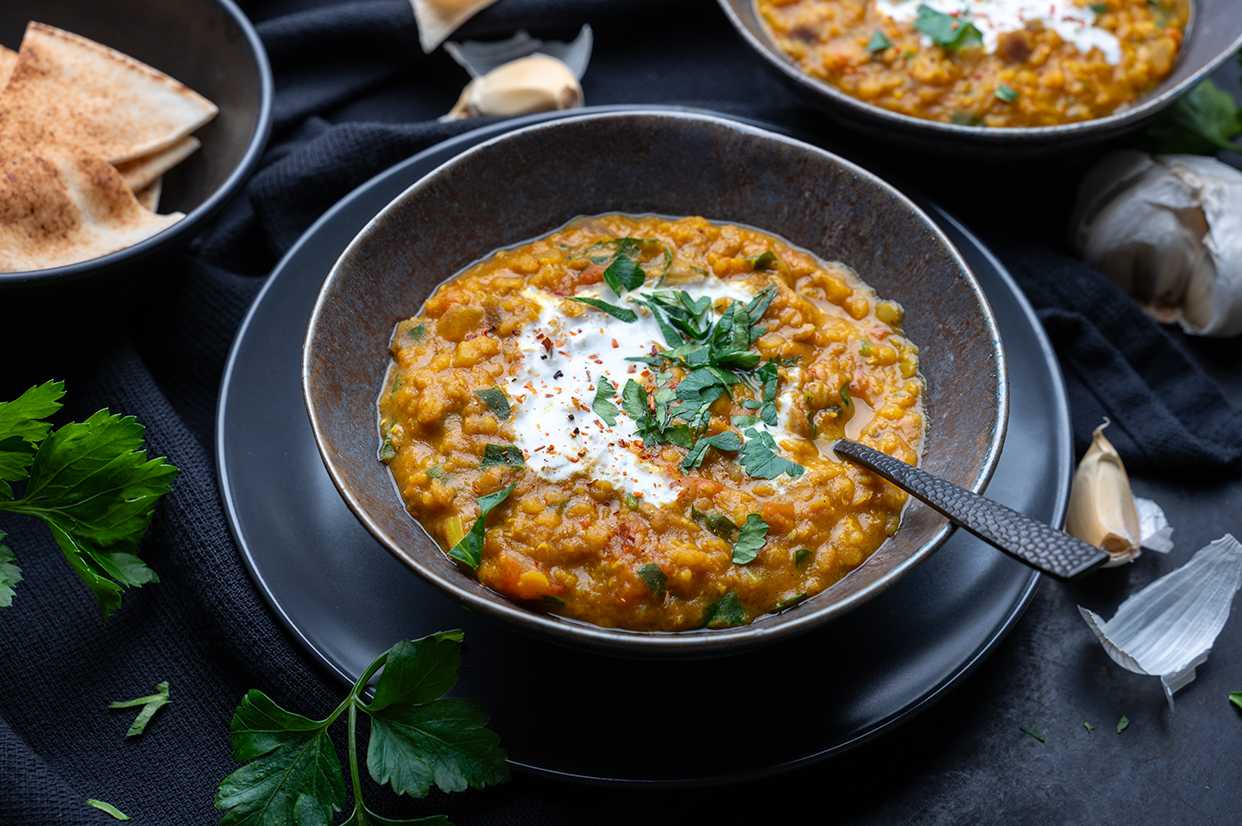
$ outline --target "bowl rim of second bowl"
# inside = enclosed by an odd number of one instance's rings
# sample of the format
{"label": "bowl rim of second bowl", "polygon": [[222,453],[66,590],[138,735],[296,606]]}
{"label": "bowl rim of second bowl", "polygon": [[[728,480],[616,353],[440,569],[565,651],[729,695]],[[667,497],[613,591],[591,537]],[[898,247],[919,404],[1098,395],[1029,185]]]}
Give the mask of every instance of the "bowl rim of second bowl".
{"label": "bowl rim of second bowl", "polygon": [[[1219,68],[1242,47],[1242,29],[1227,48],[1181,81],[1157,94],[1142,96],[1131,105],[1124,106],[1105,116],[1071,123],[1034,127],[994,127],[961,125],[919,118],[882,108],[849,95],[827,82],[809,75],[798,66],[768,36],[759,37],[741,20],[731,0],[716,0],[734,29],[759,56],[788,79],[818,96],[826,96],[834,107],[842,107],[861,117],[864,124],[898,126],[916,137],[923,132],[926,139],[965,138],[979,145],[999,147],[1036,142],[1054,143],[1059,139],[1065,142],[1067,148],[1087,140],[1102,139],[1135,127],[1162,111]],[[1186,28],[1190,29],[1198,12],[1193,1]],[[767,24],[756,14],[758,25],[767,34]],[[755,7],[757,0],[743,0]]]}
{"label": "bowl rim of second bowl", "polygon": [[161,231],[127,247],[87,260],[50,268],[0,274],[0,292],[5,289],[69,283],[114,272],[119,268],[139,261],[160,250],[170,239],[169,232],[179,236],[193,236],[201,224],[213,216],[237,194],[245,179],[254,172],[260,161],[271,132],[274,95],[274,80],[269,57],[254,25],[233,0],[210,0],[222,9],[237,25],[255,60],[259,87],[259,108],[254,130],[244,152],[234,169],[214,191],[180,220]]}
{"label": "bowl rim of second bowl", "polygon": [[[348,244],[330,270],[318,294],[307,325],[302,351],[302,396],[319,454],[337,491],[356,518],[384,548],[436,590],[469,609],[502,622],[520,632],[570,647],[613,656],[643,659],[683,657],[704,658],[725,656],[798,636],[869,601],[933,555],[947,540],[956,527],[947,520],[913,553],[870,585],[820,610],[789,613],[779,625],[765,625],[763,616],[748,624],[721,629],[699,629],[671,632],[652,632],[603,627],[549,613],[536,612],[475,582],[471,590],[460,588],[426,567],[378,524],[350,490],[327,445],[323,424],[315,401],[313,360],[318,326],[326,311],[330,293],[346,262],[380,230],[387,214],[434,178],[451,175],[456,168],[499,143],[589,121],[646,118],[695,121],[773,141],[817,154],[886,192],[919,221],[954,261],[976,302],[986,328],[996,369],[995,421],[980,468],[967,488],[982,493],[994,474],[1004,444],[1009,415],[1008,370],[996,318],[976,276],[945,232],[908,196],[876,174],[835,153],[809,143],[721,114],[695,109],[629,108],[619,111],[590,112],[534,123],[491,138],[453,157],[410,185],[373,216]],[[393,483],[394,505],[405,510]],[[453,270],[451,277],[475,262],[467,262]],[[370,399],[375,388],[365,388]],[[500,599],[483,596],[483,590]]]}

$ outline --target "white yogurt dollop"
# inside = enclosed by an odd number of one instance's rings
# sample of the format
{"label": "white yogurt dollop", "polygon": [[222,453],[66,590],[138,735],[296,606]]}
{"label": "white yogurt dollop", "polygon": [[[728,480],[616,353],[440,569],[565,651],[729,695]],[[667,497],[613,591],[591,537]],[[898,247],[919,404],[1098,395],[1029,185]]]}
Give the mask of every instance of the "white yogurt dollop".
{"label": "white yogurt dollop", "polygon": [[[622,388],[633,379],[652,391],[652,368],[626,358],[651,354],[652,345],[667,348],[659,326],[648,310],[629,299],[649,295],[653,290],[644,286],[620,299],[607,287],[580,291],[577,296],[597,298],[638,313],[638,320],[629,324],[591,306],[573,319],[559,309],[565,298],[529,288],[523,294],[542,308],[541,316],[521,333],[517,342],[524,359],[506,389],[514,404],[515,443],[524,453],[527,466],[548,480],[564,481],[579,473],[628,491],[657,506],[677,500],[673,474],[639,455],[643,439],[635,434],[637,424],[620,409]],[[695,298],[703,296],[748,301],[754,296],[739,286],[710,276],[697,284],[677,286]],[[615,389],[611,400],[619,409],[615,425],[610,426],[592,410],[600,378],[605,376]],[[782,419],[790,406],[787,398],[779,405]]]}
{"label": "white yogurt dollop", "polygon": [[[1100,48],[1108,65],[1118,65],[1121,60],[1120,43],[1115,35],[1094,25],[1098,15],[1091,8],[1074,5],[1068,0],[875,0],[875,7],[881,13],[897,22],[912,22],[917,19],[919,6],[925,5],[940,13],[960,16],[962,20],[973,24],[982,34],[986,52],[995,52],[999,36],[1004,33],[1022,30],[1028,21],[1038,20],[1084,54],[1095,48]],[[924,35],[924,46],[931,46],[931,40]]]}

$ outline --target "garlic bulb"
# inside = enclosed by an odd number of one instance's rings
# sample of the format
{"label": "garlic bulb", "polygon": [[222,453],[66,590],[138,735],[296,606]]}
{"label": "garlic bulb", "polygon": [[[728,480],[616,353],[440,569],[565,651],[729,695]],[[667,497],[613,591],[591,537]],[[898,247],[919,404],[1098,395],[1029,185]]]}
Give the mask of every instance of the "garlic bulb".
{"label": "garlic bulb", "polygon": [[583,103],[582,89],[573,71],[564,62],[546,55],[534,54],[504,64],[473,80],[466,86],[455,106],[442,120],[491,116],[508,116],[581,107]]}
{"label": "garlic bulb", "polygon": [[1106,421],[1094,431],[1092,445],[1079,464],[1073,480],[1065,525],[1068,533],[1108,552],[1110,559],[1103,567],[1113,567],[1132,560],[1140,554],[1140,520],[1124,466],[1117,452],[1102,432],[1107,425]]}
{"label": "garlic bulb", "polygon": [[1160,321],[1178,322],[1188,334],[1224,337],[1242,333],[1242,172],[1213,158],[1189,155],[1150,156],[1140,152],[1126,151],[1109,155],[1090,171],[1080,188],[1073,227],[1080,256],[1138,301],[1145,311]]}

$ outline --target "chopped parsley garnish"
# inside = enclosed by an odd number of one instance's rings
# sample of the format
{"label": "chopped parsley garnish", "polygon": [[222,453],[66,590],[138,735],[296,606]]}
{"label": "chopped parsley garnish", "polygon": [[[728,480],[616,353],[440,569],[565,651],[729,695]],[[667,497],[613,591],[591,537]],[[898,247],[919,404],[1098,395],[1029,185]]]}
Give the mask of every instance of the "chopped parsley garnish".
{"label": "chopped parsley garnish", "polygon": [[486,444],[479,469],[485,469],[499,465],[512,466],[524,466],[525,458],[521,449],[515,445],[509,444]]}
{"label": "chopped parsley garnish", "polygon": [[1088,733],[1092,732],[1096,727],[1088,722],[1084,722],[1083,725],[1088,732]]}
{"label": "chopped parsley garnish", "polygon": [[1044,733],[1035,727],[1027,726],[1023,726],[1020,730],[1030,735],[1040,741],[1041,743],[1046,741]]}
{"label": "chopped parsley garnish", "polygon": [[777,454],[778,446],[770,433],[751,428],[745,431],[746,443],[738,459],[739,463],[751,477],[763,479],[774,479],[785,473],[795,479],[801,477],[805,471],[804,467]]}
{"label": "chopped parsley garnish", "polygon": [[999,84],[993,95],[998,99],[1005,102],[1012,102],[1017,99],[1019,95],[1017,91],[1004,84]]}
{"label": "chopped parsley garnish", "polygon": [[126,821],[131,819],[131,817],[122,812],[115,805],[96,799],[87,799],[85,803],[110,815],[115,819],[121,821]]}
{"label": "chopped parsley garnish", "polygon": [[950,122],[955,125],[964,126],[977,126],[983,124],[983,119],[973,113],[961,110],[954,110],[950,116]]}
{"label": "chopped parsley garnish", "polygon": [[699,439],[687,453],[682,463],[682,471],[701,466],[701,465],[709,446],[722,451],[736,452],[743,449],[743,443],[741,437],[733,431],[728,430],[713,436]]}
{"label": "chopped parsley garnish", "polygon": [[701,522],[706,529],[718,537],[727,541],[731,541],[733,534],[738,531],[738,526],[730,519],[722,514],[714,513],[704,513],[691,506],[691,516],[694,521]]}
{"label": "chopped parsley garnish", "polygon": [[451,478],[447,471],[438,465],[430,467],[425,471],[426,475],[433,479],[435,479],[446,485],[450,484]]}
{"label": "chopped parsley garnish", "polygon": [[1236,692],[1230,692],[1228,697],[1229,701],[1240,708],[1242,708],[1242,691],[1238,691]]}
{"label": "chopped parsley garnish", "polygon": [[[497,784],[510,778],[506,758],[495,733],[486,728],[487,713],[470,699],[442,696],[456,684],[462,632],[452,631],[398,643],[367,666],[342,703],[324,719],[316,720],[286,710],[257,689],[246,692],[230,723],[230,742],[234,760],[246,763],[220,782],[214,803],[217,809],[226,810],[220,826],[281,826],[293,823],[327,826],[348,803],[346,779],[329,728],[345,714],[347,718],[349,775],[354,809],[346,824],[410,824],[416,821],[388,819],[373,813],[363,802],[357,738],[359,711],[370,719],[364,766],[376,784],[389,785],[395,794],[423,798],[433,785],[446,793]],[[373,700],[366,702],[363,691],[378,671]],[[422,824],[448,823],[442,816],[418,820]]]}
{"label": "chopped parsley garnish", "polygon": [[1107,4],[1103,2],[1089,3],[1089,8],[1098,15],[1106,13],[1108,10]]}
{"label": "chopped parsley garnish", "polygon": [[411,339],[416,342],[422,341],[425,337],[426,333],[426,326],[424,323],[420,323],[410,328],[407,332],[407,336]]}
{"label": "chopped parsley garnish", "polygon": [[612,316],[625,323],[633,323],[637,321],[638,316],[634,311],[611,304],[602,300],[588,297],[570,297],[569,300],[588,305],[600,310]]}
{"label": "chopped parsley garnish", "polygon": [[624,253],[619,252],[603,273],[604,280],[616,295],[620,295],[627,290],[634,290],[641,286],[646,281],[646,274],[641,267]]}
{"label": "chopped parsley garnish", "polygon": [[927,35],[937,44],[950,51],[954,51],[973,46],[981,46],[983,42],[982,33],[973,24],[952,15],[939,12],[926,5],[920,5],[917,10],[919,16],[912,26],[919,32]]}
{"label": "chopped parsley garnish", "polygon": [[762,253],[743,259],[749,263],[754,271],[761,271],[771,269],[775,267],[779,260],[777,256],[771,250],[767,250]]}
{"label": "chopped parsley garnish", "polygon": [[475,570],[480,563],[485,531],[485,520],[488,514],[511,494],[518,483],[514,482],[506,488],[479,498],[477,502],[481,510],[481,514],[466,534],[446,553],[450,558],[462,562]]}
{"label": "chopped parsley garnish", "polygon": [[744,624],[746,620],[746,613],[735,591],[729,591],[724,596],[708,605],[704,612],[704,627],[716,629]]}
{"label": "chopped parsley garnish", "polygon": [[1127,716],[1123,715],[1117,724],[1116,729],[1117,733],[1120,733],[1125,730],[1129,726],[1130,722]]}
{"label": "chopped parsley garnish", "polygon": [[387,463],[396,458],[398,454],[391,437],[391,431],[395,425],[395,421],[382,427],[383,437],[380,447],[377,453],[378,460],[383,463]]}
{"label": "chopped parsley garnish", "polygon": [[486,389],[475,391],[475,395],[485,402],[493,413],[502,421],[509,419],[511,415],[511,407],[505,392],[496,386]]}
{"label": "chopped parsley garnish", "polygon": [[807,561],[813,557],[813,552],[810,548],[798,548],[794,553],[794,562],[795,566],[800,567]]}
{"label": "chopped parsley garnish", "polygon": [[610,427],[616,426],[616,419],[619,409],[611,400],[617,390],[606,376],[601,375],[597,384],[596,394],[592,404],[593,411]]}
{"label": "chopped parsley garnish", "polygon": [[734,545],[732,560],[733,564],[747,564],[756,558],[759,550],[766,544],[766,538],[769,531],[769,527],[759,514],[752,513],[747,516],[746,522],[740,527],[738,539]]}
{"label": "chopped parsley garnish", "polygon": [[777,613],[785,609],[802,602],[807,598],[806,592],[802,592],[781,600],[770,609],[768,613]]}
{"label": "chopped parsley garnish", "polygon": [[893,44],[884,34],[883,32],[877,29],[873,33],[867,45],[867,50],[873,54],[891,48]]}
{"label": "chopped parsley garnish", "polygon": [[156,693],[131,700],[113,702],[109,704],[109,708],[115,709],[141,706],[141,709],[126,733],[125,737],[132,737],[142,734],[147,725],[158,710],[171,701],[169,693],[169,684],[167,680],[156,685]]}
{"label": "chopped parsley garnish", "polygon": [[644,581],[652,595],[659,599],[663,598],[667,584],[667,577],[661,568],[655,563],[646,563],[638,568],[636,572],[640,579]]}

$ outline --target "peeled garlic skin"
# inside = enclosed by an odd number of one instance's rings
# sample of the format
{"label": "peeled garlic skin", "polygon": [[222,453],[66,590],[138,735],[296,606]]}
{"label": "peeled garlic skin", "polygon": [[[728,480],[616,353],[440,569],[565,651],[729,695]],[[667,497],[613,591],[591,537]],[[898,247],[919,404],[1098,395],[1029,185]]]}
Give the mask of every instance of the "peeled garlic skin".
{"label": "peeled garlic skin", "polygon": [[1140,521],[1124,466],[1114,447],[1103,435],[1107,421],[1094,431],[1092,445],[1079,464],[1072,484],[1065,526],[1068,533],[1108,552],[1111,558],[1103,567],[1113,567],[1132,560],[1140,554]]}
{"label": "peeled garlic skin", "polygon": [[1242,173],[1213,158],[1183,155],[1149,156],[1132,150],[1108,155],[1083,179],[1073,222],[1074,239],[1081,256],[1129,294],[1152,316],[1163,322],[1177,321],[1189,334],[1226,337],[1242,333]]}
{"label": "peeled garlic skin", "polygon": [[506,116],[574,108],[584,105],[582,89],[572,70],[560,60],[541,54],[535,54],[500,65],[486,74],[471,81],[447,118],[452,119],[471,117]]}

